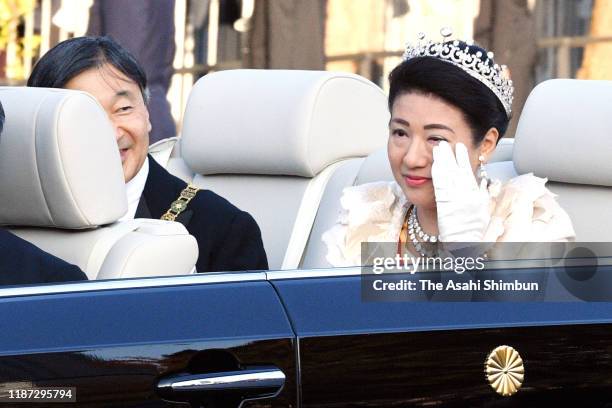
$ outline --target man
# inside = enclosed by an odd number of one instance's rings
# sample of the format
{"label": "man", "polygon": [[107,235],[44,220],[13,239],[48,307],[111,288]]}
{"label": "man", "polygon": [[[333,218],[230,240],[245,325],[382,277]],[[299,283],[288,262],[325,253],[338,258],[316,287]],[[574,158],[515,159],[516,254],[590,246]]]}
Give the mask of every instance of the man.
{"label": "man", "polygon": [[147,155],[151,125],[146,104],[147,96],[147,80],[143,70],[129,53],[108,37],[78,37],[61,42],[45,54],[36,64],[28,81],[28,86],[63,88],[85,91],[95,97],[105,110],[114,128],[125,177],[128,200],[128,212],[123,219],[150,218],[174,220],[182,223],[197,240],[200,252],[196,267],[199,272],[267,269],[267,260],[258,226],[249,214],[238,209],[223,198],[208,190],[199,190],[170,174],[151,157]]}
{"label": "man", "polygon": [[[17,285],[86,280],[86,276],[79,268],[45,252],[28,242],[0,228],[0,286],[9,285]],[[0,134],[1,136],[5,118],[3,107],[0,102]]]}

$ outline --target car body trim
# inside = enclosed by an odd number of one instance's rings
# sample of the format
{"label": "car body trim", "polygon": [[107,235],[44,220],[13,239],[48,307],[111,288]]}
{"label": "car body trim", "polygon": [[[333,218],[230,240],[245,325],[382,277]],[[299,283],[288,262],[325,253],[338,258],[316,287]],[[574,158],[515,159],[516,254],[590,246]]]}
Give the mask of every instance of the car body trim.
{"label": "car body trim", "polygon": [[139,278],[119,280],[82,281],[58,284],[38,285],[30,285],[28,286],[0,288],[0,298],[35,295],[45,295],[50,294],[95,291],[141,288],[184,286],[190,285],[258,281],[266,281],[266,276],[264,272],[223,272],[219,273],[210,273],[178,276],[156,277]]}

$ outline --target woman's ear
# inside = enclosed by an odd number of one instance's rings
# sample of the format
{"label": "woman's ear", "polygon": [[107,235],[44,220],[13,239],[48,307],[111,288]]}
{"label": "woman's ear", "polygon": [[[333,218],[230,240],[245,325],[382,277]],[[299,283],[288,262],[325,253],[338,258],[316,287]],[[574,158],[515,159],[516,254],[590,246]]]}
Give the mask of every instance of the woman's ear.
{"label": "woman's ear", "polygon": [[499,131],[495,128],[490,128],[485,135],[483,139],[480,144],[479,150],[479,154],[484,156],[486,162],[491,156],[496,148],[497,142],[499,138]]}

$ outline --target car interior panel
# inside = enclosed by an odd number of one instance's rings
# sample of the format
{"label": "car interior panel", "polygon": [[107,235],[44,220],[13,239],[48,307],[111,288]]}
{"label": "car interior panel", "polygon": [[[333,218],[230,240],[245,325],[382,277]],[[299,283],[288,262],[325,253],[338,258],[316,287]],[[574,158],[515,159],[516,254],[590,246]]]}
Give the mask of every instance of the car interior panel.
{"label": "car interior panel", "polygon": [[[354,75],[317,71],[231,70],[206,76],[196,83],[187,104],[182,136],[160,141],[151,147],[150,153],[175,175],[200,187],[211,189],[252,214],[260,226],[271,269],[305,269],[327,267],[321,234],[333,224],[340,209],[339,198],[344,187],[393,179],[384,148],[388,115],[384,93],[373,83]],[[150,220],[127,223],[113,223],[124,209],[125,199],[115,197],[122,194],[120,175],[96,172],[96,164],[105,154],[118,161],[107,140],[101,142],[94,159],[86,154],[58,156],[63,150],[35,149],[43,143],[84,150],[75,136],[87,133],[102,140],[104,133],[111,131],[94,101],[79,92],[3,88],[2,97],[8,113],[7,130],[2,142],[4,187],[8,199],[3,207],[2,223],[14,226],[15,233],[84,268],[90,278],[135,277],[139,272],[101,272],[100,268],[114,244],[141,229],[148,230],[141,237],[159,236],[152,241],[161,243],[168,235],[154,232],[157,228],[171,232],[179,248],[191,247],[180,226]],[[549,179],[551,188],[574,221],[579,241],[603,241],[608,235],[604,223],[593,223],[591,214],[601,214],[612,184],[605,164],[598,173],[592,171],[592,162],[606,163],[602,124],[609,109],[603,101],[612,87],[604,81],[552,80],[535,87],[522,112],[515,138],[503,138],[486,169],[490,175],[503,181],[530,172]],[[590,133],[589,143],[577,143],[572,149],[575,159],[569,167],[564,152],[547,149],[561,138],[569,140],[579,131]],[[576,108],[567,91],[584,101],[576,115],[582,115],[581,123],[593,129],[574,129],[563,121],[563,112]],[[174,273],[148,264],[145,276],[185,273],[191,270],[186,260]],[[84,251],[65,250],[61,240],[70,239],[76,229],[81,230],[78,240]],[[302,251],[298,242],[297,262],[286,262],[293,241],[304,241]],[[315,214],[311,225],[298,226],[299,215]],[[308,189],[318,178],[324,178],[318,194]],[[30,178],[18,181],[6,175],[16,172]],[[117,230],[110,241],[99,237],[112,230]],[[29,194],[23,185],[40,185]],[[7,156],[31,158],[16,163]],[[31,209],[16,204],[23,202],[39,206]],[[32,103],[15,105],[24,98],[30,98]],[[67,193],[67,205],[62,201],[61,190]],[[184,249],[184,260],[195,256]],[[247,107],[241,110],[232,109],[237,104]],[[285,88],[271,85],[286,82]],[[584,200],[584,194],[594,199]],[[41,130],[56,129],[55,133]]]}

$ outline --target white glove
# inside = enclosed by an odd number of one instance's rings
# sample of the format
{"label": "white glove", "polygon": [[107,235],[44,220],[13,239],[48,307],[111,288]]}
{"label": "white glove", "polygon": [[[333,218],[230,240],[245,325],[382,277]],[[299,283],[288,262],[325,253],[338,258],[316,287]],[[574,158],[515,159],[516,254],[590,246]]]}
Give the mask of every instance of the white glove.
{"label": "white glove", "polygon": [[487,189],[487,182],[484,178],[479,185],[472,170],[466,145],[458,142],[455,147],[456,159],[448,142],[442,141],[433,150],[432,178],[437,206],[438,228],[441,242],[481,242],[483,238],[490,219],[489,203],[490,201]]}

